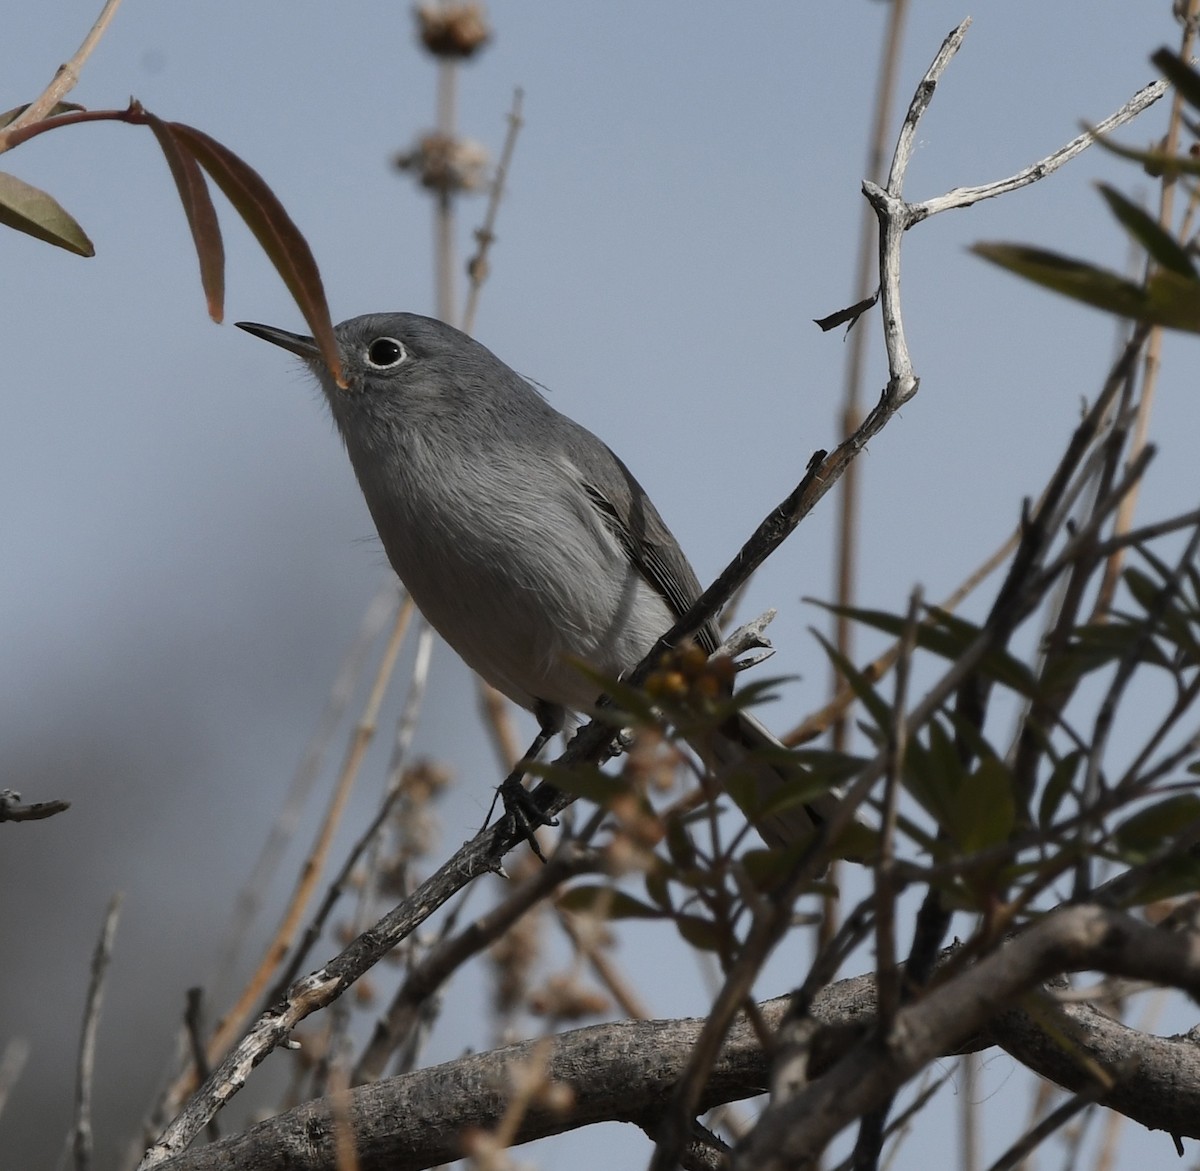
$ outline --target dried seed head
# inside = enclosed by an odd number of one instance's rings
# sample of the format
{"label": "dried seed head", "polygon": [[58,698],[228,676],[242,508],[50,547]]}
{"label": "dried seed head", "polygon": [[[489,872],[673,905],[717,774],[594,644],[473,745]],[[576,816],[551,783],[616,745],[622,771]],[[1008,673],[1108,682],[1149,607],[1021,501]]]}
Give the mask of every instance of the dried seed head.
{"label": "dried seed head", "polygon": [[475,3],[459,4],[420,4],[415,11],[419,37],[430,53],[438,58],[469,59],[491,39],[491,31],[486,22],[483,5]]}
{"label": "dried seed head", "polygon": [[488,152],[482,144],[472,140],[431,132],[421,137],[409,151],[399,153],[393,158],[397,169],[414,172],[419,182],[426,188],[445,193],[476,192],[485,189],[488,179]]}

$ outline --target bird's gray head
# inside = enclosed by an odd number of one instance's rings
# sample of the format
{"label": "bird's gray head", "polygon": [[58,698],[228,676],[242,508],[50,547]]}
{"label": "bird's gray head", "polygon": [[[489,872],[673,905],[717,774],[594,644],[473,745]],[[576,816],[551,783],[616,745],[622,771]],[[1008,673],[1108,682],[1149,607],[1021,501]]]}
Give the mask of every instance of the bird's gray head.
{"label": "bird's gray head", "polygon": [[320,356],[313,338],[257,323],[238,322],[237,326],[302,358],[319,380],[337,424],[353,454],[355,443],[376,444],[396,441],[398,429],[410,435],[420,433],[441,443],[456,437],[459,442],[484,443],[486,436],[519,431],[534,419],[554,414],[537,393],[517,374],[479,342],[444,322],[416,314],[398,312],[370,314],[352,318],[334,326],[347,386],[339,388]]}
{"label": "bird's gray head", "polygon": [[496,385],[498,372],[511,373],[492,353],[469,336],[439,320],[415,314],[395,312],[363,315],[340,323],[334,328],[347,382],[345,389],[336,387],[311,337],[251,322],[237,322],[237,327],[283,348],[305,360],[321,382],[336,411],[338,397],[403,400],[408,404],[459,389],[468,391]]}

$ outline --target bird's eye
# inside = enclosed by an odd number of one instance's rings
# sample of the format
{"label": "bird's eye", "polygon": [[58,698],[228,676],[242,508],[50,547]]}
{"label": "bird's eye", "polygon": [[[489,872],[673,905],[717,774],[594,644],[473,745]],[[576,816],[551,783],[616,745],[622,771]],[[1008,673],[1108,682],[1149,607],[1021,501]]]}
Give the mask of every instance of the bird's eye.
{"label": "bird's eye", "polygon": [[392,369],[403,363],[408,358],[408,352],[402,343],[393,337],[381,337],[372,341],[367,350],[367,361],[373,368],[381,370]]}

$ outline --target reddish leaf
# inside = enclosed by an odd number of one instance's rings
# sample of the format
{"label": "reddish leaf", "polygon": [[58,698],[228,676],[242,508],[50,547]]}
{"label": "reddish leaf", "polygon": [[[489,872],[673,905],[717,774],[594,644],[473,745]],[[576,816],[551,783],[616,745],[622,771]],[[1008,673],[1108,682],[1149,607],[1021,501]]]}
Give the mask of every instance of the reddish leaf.
{"label": "reddish leaf", "polygon": [[193,156],[222,190],[255,236],[284,281],[306,320],[324,361],[338,384],[344,386],[345,382],[319,270],[307,242],[267,184],[254,170],[225,147],[201,131],[181,123],[169,123],[170,128],[177,143]]}
{"label": "reddish leaf", "polygon": [[201,170],[193,155],[182,149],[169,124],[147,111],[145,117],[160,146],[175,181],[196,249],[203,288],[210,317],[219,324],[223,318],[224,278],[224,250],[215,208]]}

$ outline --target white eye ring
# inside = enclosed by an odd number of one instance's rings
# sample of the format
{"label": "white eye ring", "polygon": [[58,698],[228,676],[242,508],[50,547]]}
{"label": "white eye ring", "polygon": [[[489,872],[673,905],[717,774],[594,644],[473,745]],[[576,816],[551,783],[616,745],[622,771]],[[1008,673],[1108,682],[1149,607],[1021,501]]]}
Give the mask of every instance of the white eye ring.
{"label": "white eye ring", "polygon": [[408,352],[405,347],[398,339],[391,337],[380,337],[373,340],[366,349],[366,360],[368,365],[377,370],[387,370],[396,368],[408,359]]}

